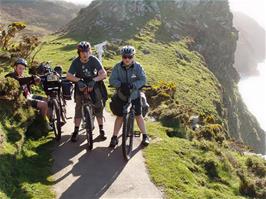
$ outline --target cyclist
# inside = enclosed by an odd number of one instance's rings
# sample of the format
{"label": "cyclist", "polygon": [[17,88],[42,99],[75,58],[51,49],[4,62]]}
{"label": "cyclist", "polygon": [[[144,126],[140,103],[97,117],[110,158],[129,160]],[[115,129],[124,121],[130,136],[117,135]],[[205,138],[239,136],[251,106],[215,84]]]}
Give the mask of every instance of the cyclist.
{"label": "cyclist", "polygon": [[[88,88],[88,92],[92,93],[96,91],[94,90],[100,88],[95,86],[97,83],[98,85],[103,84],[103,80],[107,77],[107,73],[100,62],[96,57],[92,55],[92,52],[90,43],[86,41],[83,41],[78,44],[77,49],[78,56],[72,63],[67,74],[67,79],[72,82],[77,83],[87,78],[94,77],[89,83]],[[74,122],[75,124],[74,131],[71,137],[71,142],[76,142],[81,121],[82,115],[82,101],[81,94],[76,85],[75,88],[75,92],[74,96],[76,105],[75,110],[75,115]],[[96,101],[98,102],[103,101],[103,103],[96,103],[101,105],[95,108],[94,112],[99,126],[100,136],[102,139],[106,139],[105,132],[103,128],[103,112],[104,104],[106,100],[107,96],[102,96],[102,99]]]}
{"label": "cyclist", "polygon": [[48,106],[46,98],[41,96],[31,94],[31,85],[36,84],[38,84],[42,81],[39,77],[34,75],[30,77],[24,77],[24,72],[27,66],[27,62],[26,60],[22,58],[18,58],[15,63],[14,66],[14,72],[9,73],[4,77],[8,77],[16,79],[19,83],[23,91],[23,95],[27,98],[28,103],[33,107],[39,110],[40,110],[41,114],[43,117],[47,122],[47,124],[48,130],[52,130],[52,128],[49,124],[48,115]]}
{"label": "cyclist", "polygon": [[110,105],[111,111],[112,109],[113,114],[117,116],[114,125],[113,135],[110,143],[110,147],[114,147],[118,144],[118,140],[117,136],[120,130],[123,123],[123,107],[127,102],[128,97],[131,95],[132,99],[132,103],[135,107],[136,120],[143,137],[142,143],[145,147],[149,145],[149,138],[146,131],[144,120],[142,113],[140,94],[140,88],[144,86],[146,82],[146,76],[144,71],[141,65],[134,60],[135,51],[134,47],[130,46],[124,46],[121,50],[122,61],[115,65],[112,71],[109,81],[110,85],[116,88],[116,92],[112,98]]}

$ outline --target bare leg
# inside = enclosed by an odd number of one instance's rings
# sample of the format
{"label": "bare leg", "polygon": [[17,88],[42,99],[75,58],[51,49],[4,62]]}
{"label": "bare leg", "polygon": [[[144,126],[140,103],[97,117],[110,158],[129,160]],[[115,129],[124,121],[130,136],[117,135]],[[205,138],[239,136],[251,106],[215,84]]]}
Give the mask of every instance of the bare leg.
{"label": "bare leg", "polygon": [[123,122],[123,117],[118,117],[117,115],[114,125],[113,138],[112,136],[111,141],[109,147],[114,147],[118,144],[118,140],[117,136],[122,126]]}
{"label": "bare leg", "polygon": [[96,117],[98,124],[99,125],[103,125],[103,117]]}
{"label": "bare leg", "polygon": [[41,115],[45,118],[47,116],[48,112],[48,106],[47,102],[43,101],[38,101],[37,103],[37,107],[39,111],[40,109]]}
{"label": "bare leg", "polygon": [[148,146],[149,144],[149,138],[147,134],[145,126],[144,119],[142,115],[138,116],[136,116],[136,120],[138,125],[140,129],[142,134],[143,134],[143,138],[142,143],[144,146]]}
{"label": "bare leg", "polygon": [[146,134],[146,131],[144,119],[142,115],[138,116],[136,116],[136,120],[139,128],[142,134]]}
{"label": "bare leg", "polygon": [[74,121],[75,127],[79,127],[81,123],[81,118],[75,118]]}
{"label": "bare leg", "polygon": [[114,125],[113,136],[117,136],[122,126],[123,122],[123,117],[118,117],[117,115]]}

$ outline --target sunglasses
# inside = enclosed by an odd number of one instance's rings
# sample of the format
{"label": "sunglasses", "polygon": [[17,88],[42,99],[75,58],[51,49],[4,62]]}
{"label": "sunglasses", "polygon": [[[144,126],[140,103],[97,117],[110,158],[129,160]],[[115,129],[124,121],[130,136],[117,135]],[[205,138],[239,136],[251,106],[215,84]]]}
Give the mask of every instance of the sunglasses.
{"label": "sunglasses", "polygon": [[87,52],[85,53],[89,52],[89,48],[88,50],[82,50],[79,52]]}
{"label": "sunglasses", "polygon": [[132,56],[125,56],[125,55],[121,57],[124,59],[132,59],[134,57]]}

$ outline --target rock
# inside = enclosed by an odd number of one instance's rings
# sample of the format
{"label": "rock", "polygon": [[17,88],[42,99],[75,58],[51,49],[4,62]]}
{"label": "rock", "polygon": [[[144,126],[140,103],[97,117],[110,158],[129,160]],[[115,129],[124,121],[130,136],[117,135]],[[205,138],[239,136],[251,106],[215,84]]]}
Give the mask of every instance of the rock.
{"label": "rock", "polygon": [[192,131],[193,130],[197,130],[195,129],[199,128],[200,117],[198,115],[193,115],[195,116],[191,116],[189,119]]}
{"label": "rock", "polygon": [[146,49],[144,49],[142,50],[143,54],[148,55],[146,54],[150,54],[150,51]]}
{"label": "rock", "polygon": [[1,53],[0,54],[0,63],[10,62],[11,60],[11,54],[7,52],[3,52]]}

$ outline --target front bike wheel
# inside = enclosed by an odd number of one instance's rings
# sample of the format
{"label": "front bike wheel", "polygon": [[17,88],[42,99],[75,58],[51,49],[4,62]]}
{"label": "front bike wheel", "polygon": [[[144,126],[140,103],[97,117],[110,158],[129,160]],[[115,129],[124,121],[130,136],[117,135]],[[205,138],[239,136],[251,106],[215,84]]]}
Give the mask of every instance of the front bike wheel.
{"label": "front bike wheel", "polygon": [[58,142],[61,138],[61,116],[60,109],[58,103],[56,99],[52,100],[52,116],[51,120],[55,136],[55,138]]}
{"label": "front bike wheel", "polygon": [[123,125],[122,142],[122,149],[124,158],[128,161],[131,158],[133,146],[133,140],[134,122],[134,115],[129,113],[130,114],[125,114],[123,117]]}
{"label": "front bike wheel", "polygon": [[91,150],[93,149],[93,132],[92,134],[94,127],[94,120],[93,113],[91,107],[87,106],[86,106],[84,110],[85,120],[86,136],[88,144],[88,149]]}

